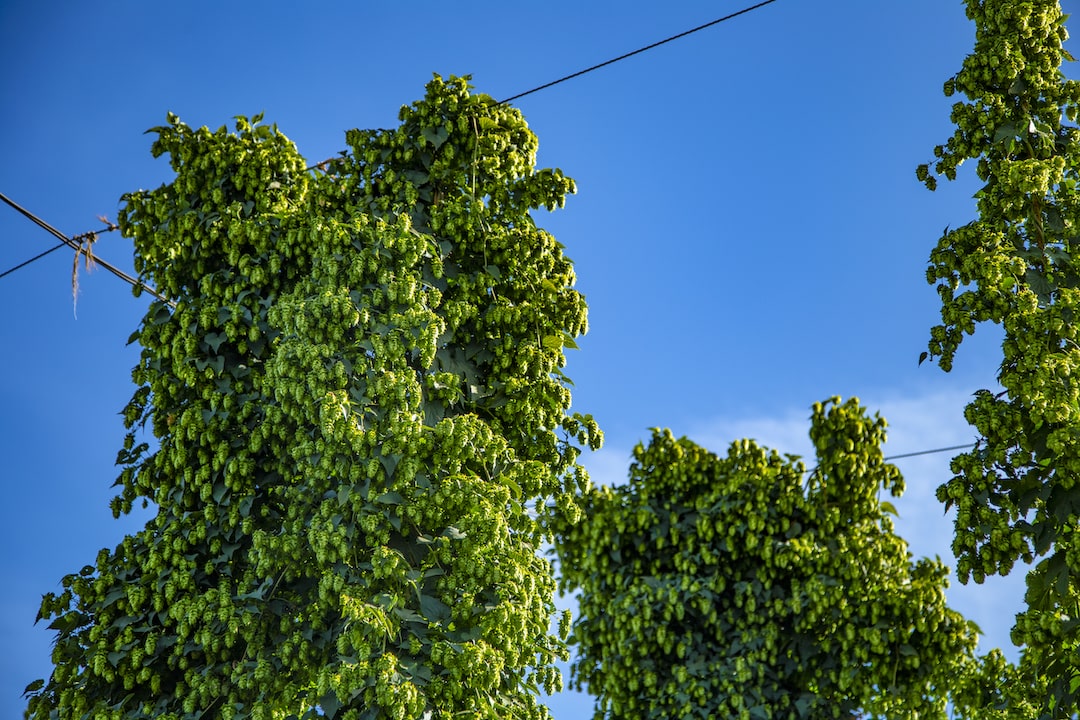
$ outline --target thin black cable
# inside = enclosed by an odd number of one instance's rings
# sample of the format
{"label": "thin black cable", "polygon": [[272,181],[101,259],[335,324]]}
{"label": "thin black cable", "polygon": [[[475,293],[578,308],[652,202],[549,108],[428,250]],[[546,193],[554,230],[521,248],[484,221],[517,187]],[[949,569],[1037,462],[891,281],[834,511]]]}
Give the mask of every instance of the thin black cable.
{"label": "thin black cable", "polygon": [[[36,224],[59,239],[78,253],[86,252],[75,238],[69,238],[45,221],[19,205],[0,192],[0,199]],[[104,260],[94,257],[94,262],[131,285],[140,287],[144,290],[163,302],[171,304],[167,299],[160,295],[157,291]],[[94,233],[78,236],[82,239]]]}
{"label": "thin black cable", "polygon": [[[955,450],[971,448],[973,443],[912,452],[893,455],[881,458],[885,462],[905,458],[945,452]],[[814,467],[804,471],[804,475],[810,476],[818,471],[819,466],[815,465]]]}
{"label": "thin black cable", "polygon": [[884,461],[889,461],[897,459],[931,454],[955,450],[971,448],[974,443],[969,443],[967,444],[914,452],[899,454],[883,458]]}
{"label": "thin black cable", "polygon": [[[66,246],[66,242],[57,245],[29,259],[22,263],[0,273],[0,278],[12,273],[38,260],[43,258],[56,250]],[[96,231],[91,231],[75,236],[72,240],[79,241],[92,238],[102,233],[118,230],[118,226],[108,221],[104,218],[101,218],[108,226]]]}
{"label": "thin black cable", "polygon": [[[496,103],[496,105],[503,105],[515,100],[594,71],[681,38],[745,14],[776,1],[777,0],[765,0],[754,5],[651,44],[574,73],[514,95]],[[305,168],[306,173],[317,169],[325,172],[328,166],[335,158],[331,158]]]}
{"label": "thin black cable", "polygon": [[33,222],[47,231],[59,238],[63,243],[78,249],[71,240],[47,223],[16,203],[6,196],[0,193],[0,199]]}
{"label": "thin black cable", "polygon": [[498,102],[498,105],[506,104],[512,101],[599,69],[670,42],[750,12],[771,3],[776,0],[765,0],[754,5],[686,31],[585,69],[517,94]]}
{"label": "thin black cable", "polygon": [[44,257],[57,250],[66,246],[66,243],[61,243],[25,261],[0,273],[0,279]]}

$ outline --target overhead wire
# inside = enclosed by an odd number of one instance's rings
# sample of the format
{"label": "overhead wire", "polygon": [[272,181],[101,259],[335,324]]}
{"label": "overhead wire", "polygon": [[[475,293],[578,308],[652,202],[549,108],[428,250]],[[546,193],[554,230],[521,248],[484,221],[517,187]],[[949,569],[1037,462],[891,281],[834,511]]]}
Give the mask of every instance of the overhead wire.
{"label": "overhead wire", "polygon": [[66,243],[60,243],[43,252],[0,273],[0,279],[18,270],[23,268],[61,248],[66,247]]}
{"label": "overhead wire", "polygon": [[[19,270],[59,249],[70,245],[66,240],[41,253],[0,273],[0,278]],[[93,231],[89,231],[72,237],[71,240],[78,242],[82,242],[87,239],[94,238],[98,235],[108,232],[114,231],[119,229],[119,227],[102,216],[100,219],[107,223],[106,227]],[[98,262],[98,258],[94,256],[94,262]]]}
{"label": "overhead wire", "polygon": [[632,51],[582,70],[514,95],[496,103],[502,105],[586,74],[681,38],[735,18],[770,4],[777,0],[764,0],[764,1],[688,30]]}
{"label": "overhead wire", "polygon": [[[154,289],[108,262],[93,256],[90,250],[90,246],[98,233],[94,231],[75,236],[69,237],[36,215],[24,208],[2,193],[0,193],[0,199],[43,229],[61,240],[62,244],[66,245],[76,251],[75,261],[77,262],[80,255],[86,258],[88,264],[94,262],[134,287],[138,287],[160,300],[169,304],[173,304]],[[103,232],[116,229],[112,224]],[[15,269],[4,272],[9,275]],[[51,249],[39,257],[52,251]],[[23,266],[32,261],[27,261]]]}
{"label": "overhead wire", "polygon": [[899,459],[938,453],[956,450],[972,448],[973,443],[966,444],[912,452],[894,455],[882,458],[885,462]]}
{"label": "overhead wire", "polygon": [[[881,461],[889,462],[894,460],[927,455],[957,450],[972,448],[975,444],[974,442],[965,444],[939,448],[897,454],[883,457]],[[819,470],[820,465],[816,465],[811,468],[804,470],[803,474],[809,478]]]}
{"label": "overhead wire", "polygon": [[[513,95],[497,102],[496,105],[504,105],[521,98],[541,91],[592,72],[679,39],[730,20],[775,2],[777,0],[763,0],[763,1],[690,29],[663,39],[584,69]],[[324,170],[336,158],[330,158],[305,168],[309,171],[317,169]]]}
{"label": "overhead wire", "polygon": [[[93,241],[97,233],[87,233],[73,238],[69,238],[41,219],[15,203],[5,196],[0,194],[2,200],[44,229],[62,240],[61,244],[0,273],[0,279],[40,259],[66,245],[76,250],[76,262],[80,253],[84,254],[88,261],[92,260],[127,282],[133,286],[138,285],[158,299],[165,301],[156,291],[108,263],[89,254],[89,241],[84,247],[75,243],[79,239]],[[498,102],[497,105],[502,105],[584,75],[679,39],[730,20],[772,3],[777,0],[766,0],[682,32],[555,80],[516,94]],[[305,170],[325,169],[333,159],[328,159],[307,168]],[[114,225],[107,230],[116,229]]]}

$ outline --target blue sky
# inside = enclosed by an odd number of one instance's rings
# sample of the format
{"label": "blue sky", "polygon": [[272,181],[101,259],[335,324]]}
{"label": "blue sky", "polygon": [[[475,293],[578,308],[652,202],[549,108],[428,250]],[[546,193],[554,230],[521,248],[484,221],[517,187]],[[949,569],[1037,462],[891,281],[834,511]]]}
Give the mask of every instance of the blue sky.
{"label": "blue sky", "polygon": [[[970,50],[974,32],[959,0],[910,0],[904,3],[777,1],[752,13],[515,102],[540,138],[540,165],[560,167],[579,184],[564,210],[537,219],[568,247],[590,307],[590,331],[569,360],[576,409],[594,414],[607,434],[607,447],[586,460],[598,482],[620,482],[632,447],[654,426],[667,426],[722,454],[731,440],[749,435],[784,452],[806,452],[809,405],[834,394],[857,397],[889,418],[891,455],[971,441],[960,411],[974,389],[993,386],[999,334],[980,328],[949,375],[916,360],[937,317],[936,294],[923,280],[927,257],[944,227],[972,219],[972,177],[927,193],[913,171],[951,131],[941,86]],[[173,111],[190,125],[218,127],[240,114],[267,113],[314,163],[342,150],[346,128],[392,127],[399,107],[420,97],[431,74],[472,74],[476,89],[501,99],[740,9],[743,2],[476,2],[162,3],[110,2],[56,4],[0,0],[0,190],[69,235],[100,228],[99,215],[115,218],[121,194],[169,180],[167,161],[150,157],[147,130]],[[0,468],[6,502],[0,505],[0,569],[6,590],[0,597],[0,716],[20,716],[22,687],[49,672],[50,630],[32,625],[40,596],[145,520],[145,514],[114,521],[108,508],[136,348],[125,345],[149,301],[103,270],[80,272],[77,309],[72,303],[70,250],[62,250],[0,280]],[[932,493],[948,476],[948,454],[898,461],[909,483],[898,526],[918,555],[939,554],[950,564],[950,523]],[[983,649],[1004,644],[1023,591],[1019,575],[978,586],[952,588],[949,599],[984,628]],[[54,239],[6,207],[0,207],[0,272],[56,244]],[[95,253],[130,271],[131,243],[113,233],[100,236]],[[557,720],[589,717],[590,698],[568,694],[550,700]]]}

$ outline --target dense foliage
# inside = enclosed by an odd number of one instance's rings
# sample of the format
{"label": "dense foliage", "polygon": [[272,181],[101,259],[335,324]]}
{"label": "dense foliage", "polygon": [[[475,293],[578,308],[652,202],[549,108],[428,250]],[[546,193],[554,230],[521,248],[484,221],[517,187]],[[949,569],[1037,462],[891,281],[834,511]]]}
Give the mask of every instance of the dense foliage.
{"label": "dense foliage", "polygon": [[[732,444],[725,459],[667,431],[655,431],[648,447],[636,447],[628,485],[593,489],[587,496],[589,522],[559,529],[557,541],[563,587],[579,591],[580,613],[572,628],[579,656],[574,665],[574,683],[598,696],[595,719],[739,718],[945,718],[949,692],[974,673],[975,627],[945,605],[946,568],[936,559],[911,562],[906,543],[893,533],[892,505],[879,499],[881,489],[900,495],[904,482],[896,467],[883,461],[884,419],[867,417],[857,401],[836,399],[814,406],[810,434],[817,451],[817,464],[808,474],[802,462],[743,440]],[[973,691],[972,704],[985,700]]]}
{"label": "dense foliage", "polygon": [[[398,129],[347,133],[349,150],[322,172],[310,172],[295,148],[277,129],[239,118],[235,133],[190,128],[172,116],[157,132],[153,153],[169,155],[177,177],[159,189],[128,194],[120,227],[135,242],[137,270],[170,301],[153,303],[134,338],[144,350],[133,375],[138,390],[124,413],[128,428],[114,513],[127,512],[136,501],[155,503],[158,513],[143,529],[63,581],[64,592],[44,597],[41,614],[57,632],[53,675],[30,687],[29,718],[444,718],[545,718],[538,691],[559,688],[565,637],[551,634],[554,582],[550,564],[536,552],[549,535],[549,506],[571,518],[587,478],[576,462],[579,445],[601,440],[592,418],[570,415],[563,349],[586,329],[586,308],[560,244],[533,223],[529,210],[561,206],[574,184],[559,171],[534,169],[537,141],[517,111],[470,92],[465,79],[434,79],[423,100],[402,109]],[[149,422],[158,448],[138,441]]]}
{"label": "dense foliage", "polygon": [[952,180],[964,160],[977,160],[976,173],[985,184],[978,193],[978,219],[946,232],[933,252],[927,280],[936,284],[942,300],[942,324],[933,329],[928,355],[948,371],[963,337],[985,321],[1002,325],[1004,338],[997,389],[980,391],[966,409],[966,417],[981,435],[976,448],[953,459],[954,477],[938,490],[940,500],[957,508],[955,546],[961,580],[1008,573],[1016,562],[1037,563],[1027,576],[1026,610],[1016,619],[1013,641],[1024,646],[1023,665],[1032,677],[1049,682],[1044,710],[1054,717],[1068,717],[1080,710],[1080,415],[1080,132],[1074,124],[1080,105],[1080,83],[1065,78],[1060,67],[1067,60],[1065,18],[1057,0],[967,0],[967,11],[976,28],[976,44],[959,73],[945,83],[945,94],[961,93],[966,98],[953,105],[954,135],[935,150],[936,164],[918,168],[918,175],[933,190],[937,173]]}
{"label": "dense foliage", "polygon": [[581,593],[574,683],[597,694],[596,718],[740,717],[945,717],[947,703],[964,718],[1072,718],[1080,709],[1080,240],[1080,84],[1063,76],[1065,17],[1057,0],[965,0],[976,29],[976,48],[945,86],[957,130],[916,173],[931,188],[971,159],[981,180],[977,220],[943,233],[926,275],[942,297],[941,319],[924,354],[949,371],[964,337],[985,321],[1003,326],[999,387],[978,392],[965,414],[981,436],[937,494],[957,511],[955,545],[962,581],[1010,572],[1017,561],[1029,563],[1027,605],[1012,633],[1024,652],[1017,668],[996,653],[974,659],[975,628],[944,605],[945,568],[937,560],[912,561],[878,493],[902,491],[902,478],[881,456],[885,421],[868,418],[855,400],[814,406],[815,468],[742,440],[723,458],[661,430],[636,451],[628,486],[590,490],[576,455],[601,440],[592,418],[572,414],[563,353],[586,328],[585,305],[561,246],[534,223],[530,211],[561,206],[574,184],[559,171],[535,169],[536,140],[517,111],[470,92],[466,79],[433,80],[424,100],[402,109],[397,129],[347,132],[347,151],[313,171],[278,129],[239,117],[234,132],[190,128],[173,116],[157,132],[154,155],[168,154],[177,177],[165,186],[127,195],[120,228],[134,240],[139,276],[161,293],[132,339],[141,345],[113,509],[119,516],[138,502],[155,505],[155,518],[44,597],[40,614],[57,633],[52,677],[30,684],[27,718],[74,718],[545,718],[538,694],[558,688],[568,623],[551,633],[553,571],[537,550],[554,538],[566,589]]}

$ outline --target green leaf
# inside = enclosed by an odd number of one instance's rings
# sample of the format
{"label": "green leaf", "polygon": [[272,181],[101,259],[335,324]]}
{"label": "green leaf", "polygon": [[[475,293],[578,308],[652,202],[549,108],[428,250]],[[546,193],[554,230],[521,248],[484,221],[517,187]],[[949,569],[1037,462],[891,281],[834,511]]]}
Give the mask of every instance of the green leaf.
{"label": "green leaf", "polygon": [[385,470],[387,479],[393,479],[396,468],[402,457],[400,454],[379,454],[379,460]]}
{"label": "green leaf", "polygon": [[807,717],[811,708],[812,708],[815,703],[815,697],[806,694],[802,694],[795,702],[795,704],[799,717]]}
{"label": "green leaf", "polygon": [[342,704],[333,690],[330,690],[319,699],[319,706],[325,714],[326,718],[335,718],[342,706]]}
{"label": "green leaf", "polygon": [[457,528],[452,526],[449,526],[440,534],[444,537],[446,537],[452,540],[462,540],[466,538],[466,534]]}
{"label": "green leaf", "polygon": [[197,358],[195,361],[196,368],[201,371],[207,369],[208,367],[213,369],[216,374],[220,374],[224,371],[225,359],[223,356],[214,356],[216,357],[204,358]]}
{"label": "green leaf", "polygon": [[212,492],[212,497],[215,503],[220,505],[228,492],[228,488],[222,481],[218,481],[214,485]]}
{"label": "green leaf", "polygon": [[426,623],[427,621],[425,617],[408,608],[399,607],[392,610],[397,617],[406,622],[413,622]]}
{"label": "green leaf", "polygon": [[238,543],[226,543],[222,545],[221,552],[214,558],[213,562],[218,565],[226,564],[231,561],[235,553],[235,551],[242,546]]}
{"label": "green leaf", "polygon": [[377,497],[374,502],[385,505],[396,506],[404,503],[404,499],[402,495],[395,491],[389,491]]}
{"label": "green leaf", "polygon": [[[1065,229],[1064,220],[1060,211],[1057,207],[1051,206],[1045,209],[1045,229],[1056,235],[1064,233]],[[1062,250],[1060,248],[1052,247],[1046,247],[1048,254],[1057,252]],[[1063,251],[1061,255],[1066,255]]]}
{"label": "green leaf", "polygon": [[82,614],[74,612],[68,612],[58,616],[49,624],[48,628],[55,630],[62,634],[66,634],[79,627],[85,623],[87,618]]}
{"label": "green leaf", "polygon": [[437,149],[445,143],[449,135],[445,127],[440,126],[436,128],[426,127],[421,129],[421,136]]}
{"label": "green leaf", "polygon": [[1044,555],[1051,547],[1057,538],[1057,529],[1051,523],[1043,522],[1035,525],[1035,531],[1033,535],[1035,555],[1039,556]]}
{"label": "green leaf", "polygon": [[1011,123],[1005,123],[997,128],[994,134],[993,142],[996,144],[1006,139],[1011,140],[1016,137],[1017,133],[1016,126]]}
{"label": "green leaf", "polygon": [[520,501],[522,498],[522,489],[518,483],[508,476],[504,475],[501,479],[501,482],[509,489],[514,500]]}
{"label": "green leaf", "polygon": [[424,424],[429,427],[433,427],[446,416],[446,407],[441,401],[424,401]]}
{"label": "green leaf", "polygon": [[110,629],[121,630],[136,622],[137,618],[132,616],[128,616],[121,616],[113,620],[110,624]]}
{"label": "green leaf", "polygon": [[216,355],[217,354],[221,344],[227,340],[227,335],[224,333],[208,333],[203,337],[204,341]]}
{"label": "green leaf", "polygon": [[273,579],[267,578],[255,589],[250,592],[237,596],[237,600],[261,600],[265,598],[268,591],[270,590],[274,583]]}
{"label": "green leaf", "polygon": [[[431,668],[427,665],[411,659],[406,658],[401,661],[401,666],[406,676],[423,688],[431,681],[433,675]],[[431,717],[429,712],[420,717]]]}
{"label": "green leaf", "polygon": [[114,587],[107,593],[101,601],[99,607],[102,609],[107,608],[111,606],[121,599],[126,597],[126,589],[123,587]]}
{"label": "green leaf", "polygon": [[170,307],[168,304],[155,300],[154,305],[156,308],[152,306],[152,316],[150,320],[150,324],[159,325],[164,324],[170,321],[172,317],[172,312]]}
{"label": "green leaf", "polygon": [[1046,305],[1050,303],[1052,295],[1057,289],[1044,275],[1034,268],[1029,268],[1025,274],[1026,281],[1031,290],[1036,294],[1041,305]]}

